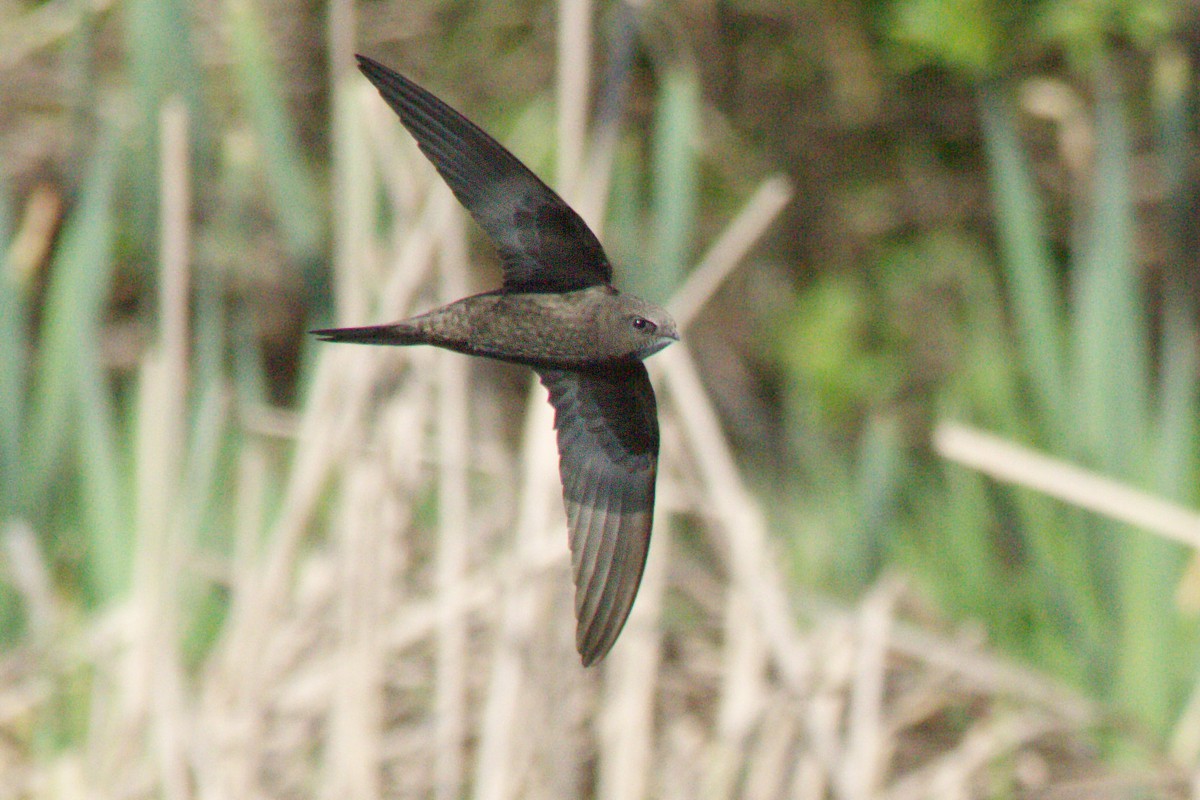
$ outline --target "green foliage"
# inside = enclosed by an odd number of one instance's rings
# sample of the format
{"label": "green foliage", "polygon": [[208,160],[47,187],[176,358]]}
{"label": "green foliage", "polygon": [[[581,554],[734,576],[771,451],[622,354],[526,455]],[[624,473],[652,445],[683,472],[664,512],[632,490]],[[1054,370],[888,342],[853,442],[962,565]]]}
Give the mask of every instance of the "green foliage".
{"label": "green foliage", "polygon": [[665,302],[682,282],[691,254],[691,244],[695,231],[698,200],[697,137],[700,114],[698,75],[693,67],[681,65],[669,65],[662,71],[657,102],[653,146],[653,205],[655,225],[655,256],[649,269],[643,296],[655,302]]}
{"label": "green foliage", "polygon": [[701,104],[696,66],[685,63],[663,64],[658,74],[656,112],[647,155],[626,139],[618,149],[609,215],[613,256],[621,285],[628,286],[631,292],[663,304],[682,283],[693,254],[700,203],[700,167],[697,141]]}
{"label": "green foliage", "polygon": [[891,4],[886,33],[907,59],[947,68],[978,80],[1003,73],[1030,42],[1065,51],[1077,65],[1086,65],[1103,52],[1109,37],[1127,38],[1146,48],[1164,39],[1171,31],[1177,4],[1167,0],[1044,0],[1037,2],[1006,3],[989,0],[896,0]]}
{"label": "green foliage", "polygon": [[1103,52],[1107,38],[1113,35],[1127,37],[1143,47],[1152,45],[1168,34],[1173,23],[1177,4],[1166,0],[1056,0],[1043,4],[1036,19],[1043,37],[1050,43],[1064,45],[1071,54],[1084,63]]}
{"label": "green foliage", "polygon": [[323,241],[324,221],[311,169],[300,147],[297,132],[286,110],[284,84],[277,72],[274,55],[268,47],[267,28],[255,4],[246,0],[228,0],[225,5],[236,77],[263,164],[269,199],[290,254],[300,262],[315,258]]}
{"label": "green foliage", "polygon": [[[100,134],[74,210],[64,224],[50,264],[50,275],[36,335],[31,342],[26,331],[33,317],[31,280],[18,274],[14,255],[5,241],[0,316],[0,398],[5,423],[0,434],[0,530],[6,524],[25,524],[42,534],[47,552],[67,554],[85,570],[73,584],[81,588],[114,583],[113,574],[128,569],[128,541],[123,538],[127,520],[121,514],[127,493],[118,464],[110,389],[100,366],[99,340],[114,270],[114,195],[119,147],[114,124]],[[25,626],[24,611],[14,602],[5,602],[0,632],[10,638]],[[81,495],[66,502],[77,486]]]}
{"label": "green foliage", "polygon": [[[13,211],[8,183],[0,177],[0,520],[7,519],[19,500],[19,470],[25,395],[27,347],[25,328],[27,323],[28,291],[16,272],[12,257]],[[0,644],[15,640],[23,626],[19,597],[7,581],[0,580]]]}
{"label": "green foliage", "polygon": [[[807,581],[852,593],[871,580],[886,563],[899,563],[961,618],[982,620],[1003,647],[1092,691],[1150,731],[1169,732],[1193,680],[1181,665],[1193,664],[1200,628],[1173,599],[1186,552],[1158,537],[940,463],[919,445],[934,419],[961,419],[1188,506],[1200,500],[1200,400],[1194,295],[1176,264],[1192,263],[1184,243],[1195,227],[1196,197],[1188,191],[1188,148],[1193,139],[1186,60],[1162,46],[1176,8],[1169,2],[1033,2],[1005,4],[964,0],[901,0],[884,6],[888,39],[908,66],[932,66],[974,87],[990,188],[995,257],[979,237],[961,230],[906,230],[877,245],[859,272],[822,272],[804,289],[775,333],[773,351],[786,376],[786,411],[799,489],[788,487],[795,571]],[[1034,173],[1034,154],[1019,125],[1009,73],[1033,45],[1062,52],[1089,89],[1088,129],[1092,136],[1085,170],[1070,172],[1067,209],[1048,203]],[[1151,49],[1155,149],[1149,154],[1168,193],[1168,251],[1161,293],[1146,281],[1136,239],[1135,144],[1143,141],[1145,108],[1108,55],[1114,39]]]}
{"label": "green foliage", "polygon": [[895,3],[890,33],[895,40],[916,52],[922,58],[938,61],[971,74],[984,74],[995,67],[1005,34],[997,12],[997,5],[987,0],[899,0]]}
{"label": "green foliage", "polygon": [[7,182],[0,182],[0,510],[11,512],[17,505],[20,495],[19,470],[26,387],[26,365],[28,357],[27,335],[29,295],[28,282],[19,277],[12,252],[13,212]]}
{"label": "green foliage", "polygon": [[[927,232],[889,247],[864,278],[824,275],[796,306],[778,347],[792,379],[793,420],[805,473],[821,497],[844,508],[865,489],[838,455],[830,429],[868,441],[875,425],[922,396],[945,417],[962,419],[1184,504],[1197,502],[1200,392],[1196,377],[1195,309],[1169,293],[1158,299],[1148,290],[1136,250],[1131,98],[1112,63],[1096,56],[1086,74],[1094,89],[1094,160],[1071,208],[1065,258],[1056,252],[1050,236],[1054,221],[1041,195],[1005,82],[980,81],[977,96],[995,212],[998,283],[980,249],[961,235]],[[1173,596],[1186,553],[1159,537],[1063,505],[1028,491],[1004,488],[956,467],[942,467],[911,448],[895,468],[906,488],[879,493],[892,501],[880,505],[887,556],[907,565],[944,604],[966,618],[981,619],[1004,647],[1095,692],[1153,731],[1168,732],[1193,679],[1179,666],[1190,662],[1200,641],[1200,626],[1177,608]],[[823,553],[807,541],[801,573],[842,584],[847,573],[869,575],[882,561],[857,545]],[[1158,101],[1161,163],[1183,170],[1185,88],[1177,81],[1164,84]],[[835,540],[854,543],[863,537],[861,517],[835,517]],[[943,299],[938,311],[921,313],[912,302],[921,297]],[[1165,183],[1183,193],[1184,175],[1166,174]],[[832,487],[813,475],[839,476]],[[920,430],[922,419],[901,414]]]}
{"label": "green foliage", "polygon": [[76,411],[87,398],[88,369],[98,356],[98,330],[106,311],[106,302],[114,268],[113,253],[115,230],[112,201],[117,167],[117,132],[111,129],[101,136],[74,215],[65,223],[51,265],[51,278],[46,294],[31,381],[27,418],[23,427],[29,435],[24,443],[18,508],[25,513],[44,507],[48,502],[77,422],[82,422]]}
{"label": "green foliage", "polygon": [[900,379],[900,362],[893,353],[873,345],[871,332],[876,321],[869,292],[856,278],[848,276],[824,276],[800,298],[786,325],[778,329],[777,351],[788,372],[808,388],[810,409],[803,414],[813,424],[836,430],[858,421],[857,416],[863,405],[878,406],[894,395]]}
{"label": "green foliage", "polygon": [[[990,87],[980,94],[994,175],[1008,295],[1023,353],[1024,377],[1037,391],[1025,417],[1034,421],[1034,430],[1006,430],[1046,448],[1137,486],[1188,503],[1194,502],[1197,398],[1192,364],[1164,361],[1157,371],[1151,363],[1175,348],[1169,340],[1153,338],[1153,304],[1144,287],[1133,243],[1135,211],[1131,198],[1133,178],[1127,117],[1128,98],[1114,69],[1099,59],[1091,75],[1096,86],[1095,161],[1090,190],[1074,213],[1080,221],[1067,264],[1067,294],[1061,295],[1044,234],[1029,234],[1036,193],[1002,94]],[[1072,671],[1157,731],[1167,730],[1186,686],[1174,668],[1195,648],[1195,623],[1178,615],[1171,595],[1183,555],[1179,548],[1149,534],[1104,520],[1045,508],[1027,498],[1016,499],[1018,533],[1032,557],[1026,579],[1035,590],[1030,600],[1049,611],[1047,622],[1062,636],[1063,661],[1077,653]],[[1174,473],[1166,476],[1157,468],[1168,441]]]}
{"label": "green foliage", "polygon": [[[12,245],[18,223],[7,185],[0,191],[0,536],[17,524],[32,529],[64,616],[54,624],[66,626],[79,611],[105,609],[126,599],[156,552],[229,555],[234,512],[228,499],[236,486],[234,469],[243,438],[230,423],[230,392],[247,401],[262,402],[268,394],[255,332],[226,302],[226,277],[201,260],[191,265],[193,294],[187,352],[172,355],[185,369],[182,381],[163,380],[161,342],[139,352],[140,368],[134,375],[113,375],[101,350],[110,333],[112,288],[124,270],[148,293],[156,281],[154,252],[163,222],[159,217],[160,109],[167,97],[182,96],[189,109],[190,165],[196,184],[209,191],[208,172],[195,166],[212,163],[205,143],[210,138],[201,108],[203,74],[191,57],[187,10],[181,4],[133,1],[120,7],[126,26],[128,87],[104,96],[116,108],[136,107],[137,114],[102,113],[98,132],[85,148],[80,180],[49,255],[44,286],[26,263],[19,272]],[[283,115],[277,84],[246,86],[252,120],[268,157],[258,180],[279,203],[280,227],[298,257],[314,258],[324,235],[309,167],[299,152],[293,125]],[[205,580],[180,577],[171,588],[170,603],[180,602],[179,645],[198,658],[219,630],[225,611],[222,591]],[[0,567],[0,647],[14,644],[24,637],[71,636],[70,630],[28,630],[30,609],[22,606],[14,577]],[[66,677],[61,696],[80,716],[86,712],[87,676]],[[154,433],[178,409],[184,436],[174,443]],[[56,747],[80,728],[73,723],[35,733]],[[268,58],[267,51],[246,46],[251,68]],[[90,41],[85,28],[97,20],[83,15],[77,41]],[[252,20],[235,16],[233,23],[252,30]]]}

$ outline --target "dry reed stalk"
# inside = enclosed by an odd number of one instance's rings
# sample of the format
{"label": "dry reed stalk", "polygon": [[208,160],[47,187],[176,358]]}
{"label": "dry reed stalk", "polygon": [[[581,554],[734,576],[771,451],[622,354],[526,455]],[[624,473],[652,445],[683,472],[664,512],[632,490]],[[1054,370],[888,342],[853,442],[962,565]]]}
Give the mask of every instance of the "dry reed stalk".
{"label": "dry reed stalk", "polygon": [[[371,352],[349,350],[336,359],[320,360],[310,396],[296,434],[297,448],[282,507],[283,511],[268,540],[273,544],[268,554],[260,601],[270,609],[282,602],[300,538],[306,529],[331,467],[342,461],[353,432],[361,427],[359,419],[370,397],[372,377]],[[434,251],[428,228],[418,227],[421,222],[446,224],[450,203],[444,199],[429,203],[423,216],[413,230],[427,233],[414,233],[406,240],[411,245],[398,252],[390,273],[394,278],[384,290],[385,306],[381,312],[399,319],[409,308],[412,298],[431,267]],[[362,264],[371,262],[371,253],[362,246],[372,238],[364,229],[357,248],[335,252],[334,271],[347,286],[346,296],[363,295],[355,288],[359,282],[353,277]],[[359,165],[371,150],[361,139],[356,146],[345,145],[346,160]],[[347,201],[339,207],[338,217],[348,216],[353,209],[366,216],[363,205]],[[374,180],[364,179],[361,185],[346,181],[358,188],[349,195],[356,198],[369,192]],[[349,220],[337,226],[350,237],[361,225]],[[356,107],[344,108],[342,116],[351,119],[362,114]],[[354,95],[361,103],[377,101],[362,91]],[[367,316],[369,303],[362,301],[363,316]],[[335,95],[335,108],[342,107]]]}
{"label": "dry reed stalk", "polygon": [[[457,610],[461,607],[468,567],[470,513],[467,474],[469,425],[465,360],[452,353],[444,351],[438,354],[438,409],[437,413],[438,491],[438,541],[436,587],[440,608],[440,629],[437,646],[436,727],[436,796],[441,800],[451,800],[460,796],[464,761],[463,748],[466,737],[466,664],[467,634],[464,617]],[[447,303],[467,295],[466,244],[460,214],[455,214],[455,222],[443,240],[440,263],[440,303]]]}
{"label": "dry reed stalk", "polygon": [[777,175],[764,180],[738,214],[726,227],[718,238],[690,272],[683,286],[678,289],[668,305],[680,328],[687,327],[728,276],[766,232],[791,199],[792,189],[786,177]]}
{"label": "dry reed stalk", "polygon": [[[543,579],[546,573],[563,570],[566,554],[547,541],[548,546],[521,559],[513,554],[498,556],[490,568],[472,573],[460,586],[450,610],[464,619],[478,619],[481,623],[493,625],[500,616],[499,607],[505,588],[511,584]],[[394,610],[387,624],[387,640],[391,648],[398,651],[412,648],[431,635],[438,626],[445,612],[441,599],[435,596],[431,598],[408,597],[403,606]]]}
{"label": "dry reed stalk", "polygon": [[[40,549],[32,526],[26,520],[16,519],[4,523],[0,528],[0,545],[3,549],[5,577],[21,598],[31,639],[41,641],[52,635],[61,622],[61,611],[54,591],[49,569]],[[4,718],[3,703],[0,703],[0,719]]]}
{"label": "dry reed stalk", "polygon": [[576,193],[585,158],[585,146],[587,135],[588,100],[591,96],[590,85],[592,42],[592,6],[590,0],[560,0],[556,63],[558,72],[557,87],[558,119],[558,184],[565,192],[564,197],[570,197]]}
{"label": "dry reed stalk", "polygon": [[[1187,768],[1200,763],[1200,679],[1197,680],[1170,737],[1168,752],[1172,761]],[[1196,767],[1194,775],[1196,779],[1200,779],[1200,767]]]}
{"label": "dry reed stalk", "polygon": [[336,637],[333,648],[329,719],[320,795],[327,798],[376,797],[379,793],[379,770],[381,746],[383,677],[386,667],[381,634],[387,603],[386,535],[378,517],[380,510],[387,507],[389,489],[376,459],[363,458],[348,466],[344,477],[335,556],[337,560]]}
{"label": "dry reed stalk", "polygon": [[[796,638],[781,578],[767,563],[765,529],[760,513],[742,483],[712,407],[702,386],[685,343],[681,342],[660,355],[654,364],[666,380],[667,395],[672,412],[678,421],[693,455],[691,462],[700,483],[698,494],[709,499],[709,510],[722,524],[724,546],[728,547],[734,582],[745,590],[753,604],[752,618],[757,621],[771,648],[771,656],[783,676],[799,691],[804,691],[808,655]],[[736,635],[740,620],[730,617]]]}
{"label": "dry reed stalk", "polygon": [[845,748],[840,766],[834,778],[842,796],[850,798],[867,798],[875,795],[885,776],[887,761],[885,742],[886,729],[883,723],[884,692],[892,617],[900,586],[884,581],[874,588],[861,605],[858,616],[856,651],[854,661],[854,674],[846,715]]}
{"label": "dry reed stalk", "polygon": [[957,424],[943,423],[934,431],[933,444],[941,456],[1003,481],[1026,487],[1076,506],[1149,531],[1196,549],[1200,549],[1200,513],[1133,488],[1128,485],[991,435]]}
{"label": "dry reed stalk", "polygon": [[958,746],[926,766],[912,772],[897,781],[880,796],[885,800],[920,800],[924,798],[952,800],[980,795],[983,770],[989,765],[1046,735],[1061,730],[1058,722],[1042,712],[1005,713],[999,712],[973,724]]}
{"label": "dry reed stalk", "polygon": [[653,539],[637,600],[629,616],[618,647],[609,655],[598,715],[598,749],[600,763],[597,781],[599,796],[616,800],[632,800],[646,796],[654,762],[655,736],[655,709],[661,666],[662,633],[661,622],[663,598],[666,588],[671,546],[670,518],[665,503],[656,508],[653,530]]}
{"label": "dry reed stalk", "polygon": [[[201,771],[200,793],[207,797],[251,797],[257,794],[257,777],[261,764],[261,743],[264,738],[264,722],[253,701],[258,686],[256,665],[247,657],[252,651],[246,647],[230,645],[226,637],[210,657],[198,703],[198,730],[212,732],[204,753],[206,768]],[[230,620],[241,619],[255,606],[258,571],[261,563],[261,532],[266,526],[265,492],[268,484],[269,463],[261,443],[251,438],[239,454],[234,515],[235,522],[233,556],[229,571]]]}
{"label": "dry reed stalk", "polygon": [[373,172],[373,152],[366,130],[371,97],[350,72],[344,72],[333,86],[331,101],[333,117],[332,168],[332,203],[333,257],[332,266],[336,320],[361,320],[374,311],[369,300],[371,282],[362,274],[378,264],[369,244],[373,239],[372,222],[374,218],[376,181]]}
{"label": "dry reed stalk", "polygon": [[747,800],[769,800],[785,794],[796,753],[795,744],[800,733],[800,717],[797,706],[787,697],[777,692],[767,706],[762,717],[760,732],[747,749],[744,788],[740,795]]}
{"label": "dry reed stalk", "polygon": [[[152,740],[155,747],[143,756],[150,760],[162,794],[172,800],[190,797],[186,748],[190,732],[179,648],[181,594],[175,580],[181,573],[190,524],[180,495],[186,439],[188,257],[190,192],[186,107],[176,98],[166,102],[159,116],[161,143],[161,264],[158,338],[143,358],[139,371],[135,531],[136,537],[128,626],[121,634],[127,645],[118,674],[117,713],[127,736]],[[114,741],[99,756],[114,766],[125,756]]]}
{"label": "dry reed stalk", "polygon": [[[313,399],[299,425],[296,456],[281,515],[260,566],[242,569],[222,646],[214,654],[215,664],[225,663],[210,682],[209,696],[222,699],[251,732],[261,727],[261,716],[243,709],[262,703],[261,692],[275,684],[299,652],[311,646],[311,637],[293,634],[290,645],[271,632],[285,625],[289,607],[298,601],[287,599],[286,585],[298,562],[298,547],[330,470],[353,446],[369,437],[364,425],[376,372],[367,353],[347,352],[346,358],[322,361],[313,386]],[[345,593],[338,596],[343,609],[338,641],[343,679],[335,683],[343,700],[331,705],[331,734],[325,794],[338,794],[344,789],[357,796],[373,796],[379,767],[381,701],[383,607],[392,603],[383,587],[390,571],[384,555],[392,550],[377,537],[394,535],[405,510],[392,512],[389,525],[348,523],[340,527],[349,534],[342,538]],[[389,300],[401,315],[418,287],[419,276],[427,274],[435,252],[428,235],[410,238],[415,245],[401,252],[393,275],[405,276],[388,287]],[[379,477],[397,472],[380,464],[373,469],[351,469],[344,482],[350,496],[372,486],[375,492],[350,504],[345,513],[374,508],[377,516],[394,504],[392,491],[379,488]],[[248,750],[259,750],[255,757],[238,752],[235,787],[244,786],[246,773],[262,769],[269,741],[239,737]],[[445,202],[431,202],[418,224],[447,219]],[[411,390],[399,396],[406,409],[429,408],[428,403],[416,402]],[[407,420],[408,430],[424,430],[425,423],[420,418]],[[371,260],[362,248],[342,257],[362,256],[359,264]],[[411,478],[418,470],[415,462],[399,472]],[[283,643],[273,658],[267,657],[267,648]],[[424,380],[411,387],[420,395]],[[409,447],[414,459],[419,459],[418,449]]]}
{"label": "dry reed stalk", "polygon": [[534,386],[531,393],[539,402],[530,403],[523,440],[523,468],[516,525],[515,555],[523,568],[518,573],[506,575],[492,666],[484,702],[475,772],[475,794],[482,800],[498,800],[512,796],[515,790],[513,768],[524,745],[519,739],[532,733],[522,724],[518,712],[522,695],[526,691],[523,653],[529,649],[540,607],[548,601],[547,582],[543,576],[533,580],[518,578],[521,573],[529,574],[528,565],[541,562],[548,550],[565,556],[565,538],[551,540],[547,533],[556,502],[560,504],[555,446],[553,442],[551,409],[539,396],[542,388]]}
{"label": "dry reed stalk", "polygon": [[[1101,709],[1076,690],[1054,681],[997,654],[986,652],[982,641],[941,635],[900,620],[890,622],[889,651],[893,659],[900,658],[919,663],[934,687],[931,692],[945,694],[945,685],[952,683],[968,691],[1013,697],[1023,704],[1030,704],[1069,721],[1071,725],[1084,728],[1096,725],[1101,719]],[[855,618],[853,612],[809,596],[798,598],[797,607],[808,618],[848,624]],[[909,696],[916,697],[921,692],[912,692]],[[924,705],[918,700],[917,707]]]}

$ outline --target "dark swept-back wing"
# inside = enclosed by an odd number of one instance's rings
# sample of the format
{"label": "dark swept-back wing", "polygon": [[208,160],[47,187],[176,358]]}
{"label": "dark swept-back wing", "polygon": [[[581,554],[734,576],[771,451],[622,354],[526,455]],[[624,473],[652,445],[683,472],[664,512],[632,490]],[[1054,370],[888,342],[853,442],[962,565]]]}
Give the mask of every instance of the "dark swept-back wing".
{"label": "dark swept-back wing", "polygon": [[503,146],[436,96],[399,74],[360,54],[357,58],[360,70],[376,87],[458,198],[498,247],[504,264],[504,289],[525,292],[567,292],[611,282],[611,267],[597,238],[578,214]]}
{"label": "dark swept-back wing", "polygon": [[602,367],[592,371],[537,370],[554,407],[564,500],[567,512],[576,596],[577,646],[586,667],[605,656],[619,635],[638,591],[649,544],[653,514],[659,438],[655,396],[645,367],[640,361]]}

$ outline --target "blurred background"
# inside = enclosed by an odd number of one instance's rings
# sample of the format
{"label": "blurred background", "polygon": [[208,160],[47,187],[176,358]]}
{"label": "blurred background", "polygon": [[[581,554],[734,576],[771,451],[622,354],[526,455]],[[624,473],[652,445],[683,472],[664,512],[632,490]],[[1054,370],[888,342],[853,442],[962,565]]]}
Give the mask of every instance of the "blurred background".
{"label": "blurred background", "polygon": [[[1200,790],[1200,566],[1189,548],[1200,544],[1200,313],[1196,87],[1200,17],[1195,3],[1143,0],[785,2],[781,0],[517,3],[251,0],[0,0],[0,797],[380,797],[1194,797]],[[526,371],[434,353],[317,346],[307,329],[387,321],[499,283],[495,258],[352,63],[360,51],[417,80],[489,131],[573,203],[601,235],[623,287],[686,316],[683,344],[652,360],[665,432],[659,515],[644,595],[607,665],[584,673],[572,651],[569,582],[548,407]],[[975,440],[944,447],[948,423],[962,423],[1103,478],[1090,499],[1021,486],[1028,462],[976,470]]]}

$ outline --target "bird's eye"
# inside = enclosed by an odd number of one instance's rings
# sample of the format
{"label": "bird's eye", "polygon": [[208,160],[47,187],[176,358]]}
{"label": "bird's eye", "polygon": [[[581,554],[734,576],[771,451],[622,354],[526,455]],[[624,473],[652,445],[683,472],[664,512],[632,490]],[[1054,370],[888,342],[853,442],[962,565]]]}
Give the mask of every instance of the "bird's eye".
{"label": "bird's eye", "polygon": [[634,317],[632,321],[633,327],[639,331],[654,332],[657,328],[656,324],[642,317]]}

